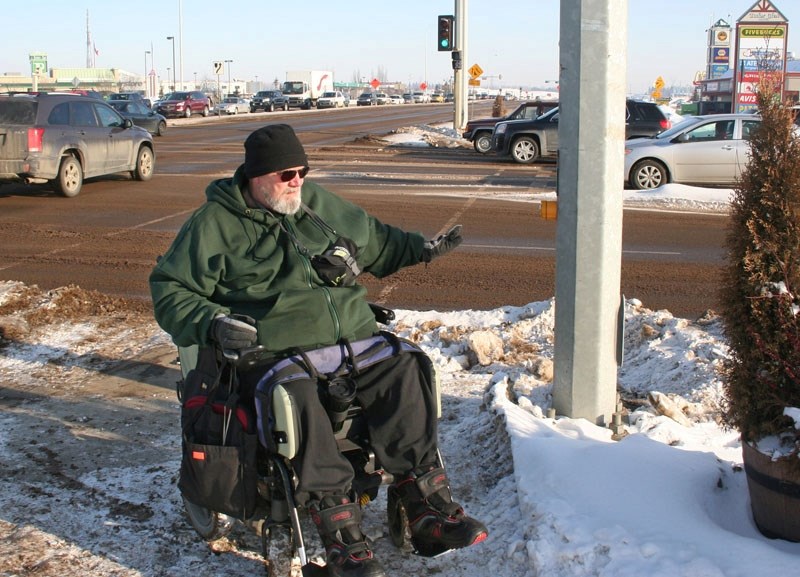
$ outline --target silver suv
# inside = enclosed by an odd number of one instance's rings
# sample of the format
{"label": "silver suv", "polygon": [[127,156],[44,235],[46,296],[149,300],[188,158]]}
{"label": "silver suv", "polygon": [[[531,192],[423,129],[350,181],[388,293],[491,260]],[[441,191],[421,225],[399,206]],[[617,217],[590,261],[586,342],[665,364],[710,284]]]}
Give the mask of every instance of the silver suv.
{"label": "silver suv", "polygon": [[147,131],[134,125],[130,119],[126,119],[105,102],[83,95],[34,93],[26,94],[0,95],[0,182],[52,183],[58,192],[67,197],[79,195],[84,179],[127,171],[138,181],[151,180],[155,167],[155,155],[152,137]]}

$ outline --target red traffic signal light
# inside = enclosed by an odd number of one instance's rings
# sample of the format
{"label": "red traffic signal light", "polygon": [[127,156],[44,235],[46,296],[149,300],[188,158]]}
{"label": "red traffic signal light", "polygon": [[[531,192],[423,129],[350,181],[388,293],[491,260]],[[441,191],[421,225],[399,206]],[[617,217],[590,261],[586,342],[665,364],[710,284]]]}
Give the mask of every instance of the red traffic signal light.
{"label": "red traffic signal light", "polygon": [[438,18],[438,51],[453,51],[453,44],[454,34],[453,29],[454,17],[451,15],[440,15]]}

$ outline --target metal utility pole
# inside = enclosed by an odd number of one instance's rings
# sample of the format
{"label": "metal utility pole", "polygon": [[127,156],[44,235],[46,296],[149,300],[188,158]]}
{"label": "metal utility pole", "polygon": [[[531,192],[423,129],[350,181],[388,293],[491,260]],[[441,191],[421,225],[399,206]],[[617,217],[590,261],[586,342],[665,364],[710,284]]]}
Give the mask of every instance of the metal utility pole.
{"label": "metal utility pole", "polygon": [[610,425],[616,408],[617,352],[622,335],[619,327],[621,314],[620,281],[622,234],[622,196],[620,192],[624,160],[627,29],[627,0],[560,0],[560,101],[556,259],[555,370],[553,401],[557,414],[584,419],[599,425]]}
{"label": "metal utility pole", "polygon": [[459,67],[454,66],[454,129],[459,132],[465,128],[468,120],[467,107],[468,100],[467,67],[468,66],[467,33],[468,13],[467,0],[455,0],[454,12],[456,28],[453,59],[459,62]]}
{"label": "metal utility pole", "polygon": [[182,91],[183,87],[184,72],[183,63],[183,43],[182,20],[182,4],[181,0],[179,0],[178,4],[179,8],[179,41],[180,63],[180,69],[181,89]]}
{"label": "metal utility pole", "polygon": [[176,80],[175,54],[175,36],[167,36],[166,39],[172,41],[172,50],[173,62],[172,71],[173,75],[172,84],[172,91],[177,91]]}

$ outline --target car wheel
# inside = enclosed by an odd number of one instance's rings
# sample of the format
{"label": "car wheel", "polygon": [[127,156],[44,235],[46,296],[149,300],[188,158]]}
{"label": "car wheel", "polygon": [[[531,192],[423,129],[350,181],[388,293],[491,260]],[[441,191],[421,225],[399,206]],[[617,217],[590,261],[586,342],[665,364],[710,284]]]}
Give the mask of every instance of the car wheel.
{"label": "car wheel", "polygon": [[538,158],[540,153],[538,143],[533,138],[526,136],[521,136],[512,143],[511,150],[511,156],[517,163],[528,164],[535,162]]}
{"label": "car wheel", "polygon": [[57,191],[64,196],[69,198],[77,196],[81,190],[83,179],[83,172],[81,164],[75,156],[71,155],[62,159],[55,184]]}
{"label": "car wheel", "polygon": [[640,190],[645,190],[654,189],[669,182],[668,174],[665,166],[660,162],[650,159],[646,159],[635,164],[631,171],[630,183],[633,188]]}
{"label": "car wheel", "polygon": [[184,115],[185,118],[190,118],[192,113],[190,108],[188,106],[185,110]]}
{"label": "car wheel", "polygon": [[287,111],[289,110],[289,106],[287,101],[283,106],[283,111]]}
{"label": "car wheel", "polygon": [[478,135],[473,142],[474,148],[477,152],[484,154],[490,152],[492,148],[491,145],[491,133],[482,132]]}
{"label": "car wheel", "polygon": [[203,108],[202,115],[202,116],[207,117],[208,117],[209,113],[210,112],[208,107],[207,106]]}
{"label": "car wheel", "polygon": [[272,103],[271,102],[268,108],[269,112],[274,112],[275,108],[274,104]]}
{"label": "car wheel", "polygon": [[135,167],[132,173],[133,179],[140,181],[147,181],[152,178],[154,170],[154,158],[152,150],[146,146],[141,146],[138,153]]}
{"label": "car wheel", "polygon": [[165,121],[160,121],[158,124],[156,132],[157,137],[158,136],[163,136],[163,135],[166,131],[167,125]]}

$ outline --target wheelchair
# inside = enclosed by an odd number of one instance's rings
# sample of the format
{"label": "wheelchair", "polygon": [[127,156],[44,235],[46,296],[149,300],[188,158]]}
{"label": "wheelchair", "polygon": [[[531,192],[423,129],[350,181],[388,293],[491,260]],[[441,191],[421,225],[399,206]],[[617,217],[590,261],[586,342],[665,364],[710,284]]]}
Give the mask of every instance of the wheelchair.
{"label": "wheelchair", "polygon": [[[371,357],[376,363],[401,350],[419,354],[420,366],[426,374],[424,380],[432,389],[437,419],[441,418],[440,390],[435,369],[426,355],[415,345],[390,333],[382,331],[373,338],[295,354],[276,363],[272,358],[265,364],[265,353],[260,346],[238,351],[225,351],[224,356],[231,372],[266,368],[255,391],[259,443],[256,456],[257,488],[255,512],[249,518],[239,518],[211,510],[192,502],[182,495],[185,513],[190,525],[207,542],[217,541],[229,534],[239,522],[260,536],[263,557],[271,575],[293,557],[299,559],[304,577],[328,574],[326,568],[309,561],[300,518],[308,512],[296,503],[295,492],[297,481],[291,462],[298,449],[299,421],[290,391],[292,379],[313,377],[347,376],[349,362],[360,357],[362,362]],[[369,436],[361,408],[356,401],[341,406],[333,411],[328,407],[339,451],[349,460],[355,473],[353,488],[362,507],[375,499],[381,487],[391,485],[396,479],[381,468],[370,445]],[[416,546],[411,537],[405,508],[397,495],[390,489],[387,498],[388,527],[392,543],[403,551],[426,556],[434,556],[444,552]],[[179,361],[183,378],[179,383],[179,388],[197,362],[198,347],[179,348]],[[287,537],[291,549],[282,560],[270,558],[274,539],[281,531]],[[377,318],[384,323],[394,318],[391,310],[373,307]]]}

